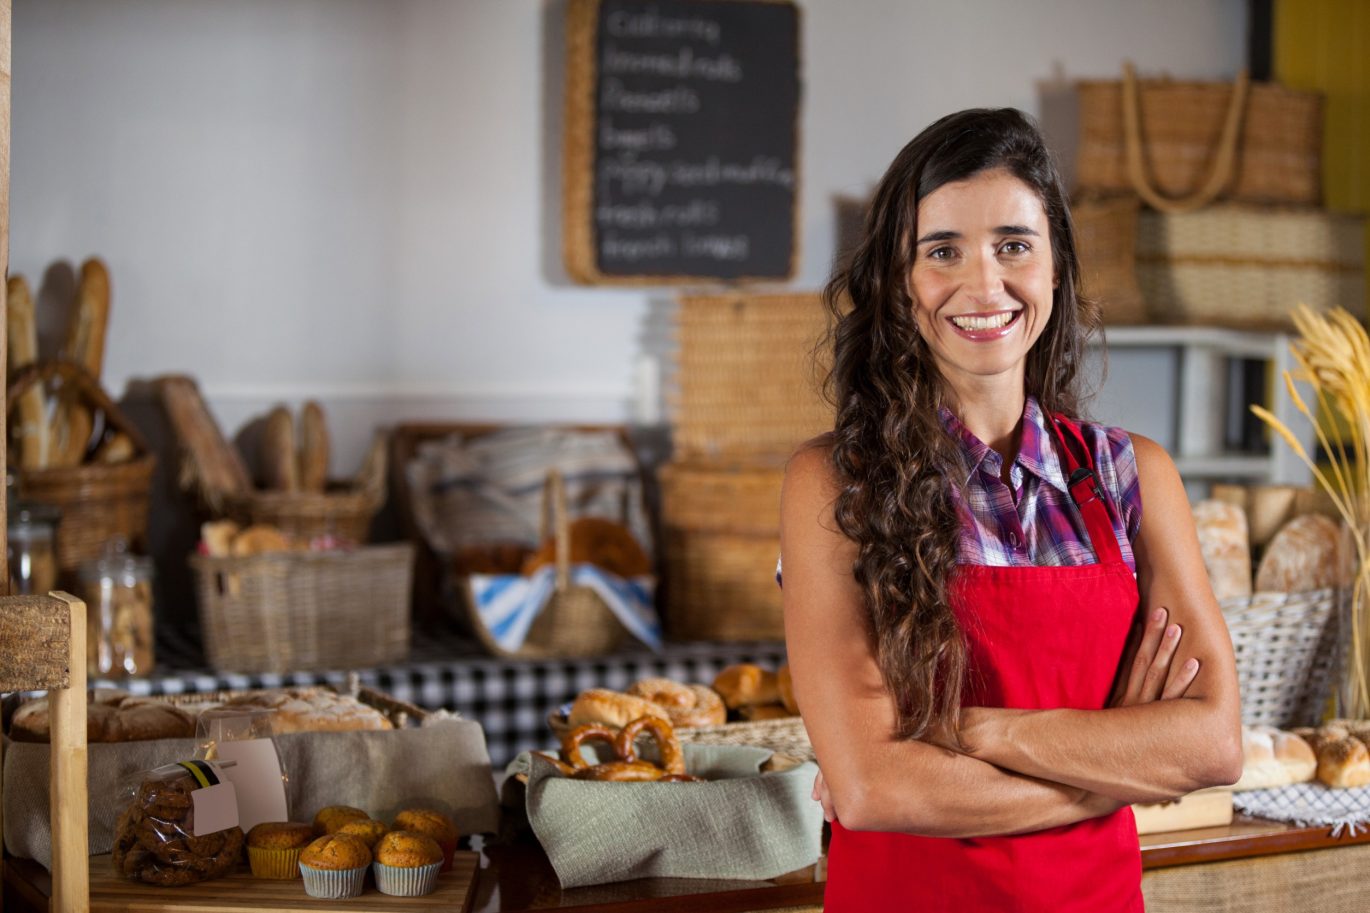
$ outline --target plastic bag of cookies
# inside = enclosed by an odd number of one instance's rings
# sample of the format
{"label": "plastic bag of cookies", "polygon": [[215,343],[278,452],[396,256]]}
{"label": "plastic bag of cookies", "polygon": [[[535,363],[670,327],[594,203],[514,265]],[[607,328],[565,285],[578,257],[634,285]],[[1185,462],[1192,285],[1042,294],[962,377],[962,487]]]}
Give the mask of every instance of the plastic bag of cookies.
{"label": "plastic bag of cookies", "polygon": [[[116,872],[129,879],[155,885],[182,886],[231,874],[241,859],[245,835],[237,823],[236,801],[216,765],[203,761],[186,761],[142,773],[130,790],[131,800],[116,822],[112,859]],[[213,794],[213,787],[228,787],[228,813],[222,795]],[[231,820],[232,826],[222,826],[221,820]]]}

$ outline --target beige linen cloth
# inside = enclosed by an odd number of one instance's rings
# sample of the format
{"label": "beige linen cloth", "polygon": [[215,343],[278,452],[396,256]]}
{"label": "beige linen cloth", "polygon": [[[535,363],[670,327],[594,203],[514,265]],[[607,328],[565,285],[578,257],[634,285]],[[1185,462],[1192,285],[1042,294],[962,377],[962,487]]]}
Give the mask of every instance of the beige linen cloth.
{"label": "beige linen cloth", "polygon": [[[309,822],[321,807],[346,804],[363,809],[379,820],[389,821],[397,811],[407,807],[429,807],[450,814],[463,835],[498,831],[499,807],[483,730],[475,721],[447,720],[420,728],[383,731],[284,734],[273,737],[287,778],[287,801],[292,820]],[[198,742],[189,738],[152,741],[90,744],[88,754],[90,853],[99,854],[111,851],[115,821],[131,799],[142,772],[194,757]],[[51,866],[48,745],[5,741],[3,813],[4,842],[11,854]]]}
{"label": "beige linen cloth", "polygon": [[[687,772],[707,778],[699,783],[615,782],[573,780],[560,774],[554,766],[524,752],[508,768],[510,774],[527,773],[525,801],[528,819],[564,888],[646,877],[688,877],[755,880],[772,878],[816,863],[821,852],[822,808],[810,795],[817,768],[812,761],[782,772],[759,773],[772,751],[751,746],[685,744]],[[506,790],[516,789],[512,775],[506,782]]]}

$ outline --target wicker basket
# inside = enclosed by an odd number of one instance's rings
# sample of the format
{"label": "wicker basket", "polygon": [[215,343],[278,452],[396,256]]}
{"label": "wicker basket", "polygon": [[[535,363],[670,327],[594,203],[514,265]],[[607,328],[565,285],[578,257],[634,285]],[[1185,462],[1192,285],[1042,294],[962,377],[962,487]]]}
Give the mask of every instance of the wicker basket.
{"label": "wicker basket", "polygon": [[663,536],[663,577],[668,631],[674,640],[783,640],[781,593],[774,576],[779,550],[779,502],[784,473],[782,466],[743,465],[691,462],[664,465],[660,471]]}
{"label": "wicker basket", "polygon": [[409,596],[412,579],[413,546],[405,543],[338,551],[266,553],[248,557],[214,558],[196,555],[189,559],[196,572],[202,635],[210,664],[220,672],[261,673],[368,667],[402,660],[408,655],[410,635]]}
{"label": "wicker basket", "polygon": [[563,479],[558,471],[549,472],[544,491],[543,539],[550,533],[555,539],[555,586],[552,594],[529,628],[526,638],[517,650],[504,649],[492,636],[478,613],[469,578],[462,580],[462,605],[467,622],[484,648],[494,655],[507,658],[537,659],[592,656],[614,651],[631,639],[630,633],[593,588],[570,584],[570,543],[568,513]]}
{"label": "wicker basket", "polygon": [[156,463],[143,436],[89,374],[77,363],[66,361],[48,361],[28,366],[11,377],[7,395],[7,409],[12,412],[21,395],[34,385],[59,379],[76,390],[87,405],[105,415],[105,436],[119,431],[133,442],[135,457],[120,463],[85,463],[79,466],[38,469],[15,468],[17,497],[61,509],[62,517],[56,541],[58,569],[65,586],[72,587],[79,565],[100,556],[109,542],[118,538],[139,549],[145,544],[148,522],[151,478]]}
{"label": "wicker basket", "polygon": [[801,442],[832,427],[832,410],[819,394],[823,368],[813,355],[827,328],[827,314],[817,295],[723,295],[682,297],[677,322],[679,345],[672,437],[676,460],[715,459],[774,461],[786,459]]}
{"label": "wicker basket", "polygon": [[245,525],[264,524],[275,526],[288,535],[305,540],[322,536],[332,536],[356,543],[368,542],[371,521],[382,504],[373,494],[351,488],[345,483],[335,483],[330,491],[318,493],[267,491],[253,491],[243,494],[225,496],[223,501],[227,515]]}
{"label": "wicker basket", "polygon": [[[1317,205],[1321,202],[1322,99],[1318,94],[1257,81],[1248,87],[1230,160],[1231,174],[1219,198],[1251,202]],[[1145,173],[1157,192],[1171,198],[1197,193],[1216,166],[1237,87],[1224,83],[1142,80],[1137,94],[1138,132],[1142,142]],[[1124,108],[1124,81],[1080,81],[1079,90],[1081,132],[1077,165],[1077,184],[1080,189],[1111,193],[1137,190],[1129,173]]]}
{"label": "wicker basket", "polygon": [[1365,311],[1365,218],[1311,209],[1224,204],[1187,214],[1142,213],[1138,222],[1137,277],[1153,319],[1164,322],[1202,324],[1257,329],[1289,329],[1290,313],[1299,302],[1321,312],[1340,305],[1358,316]]}
{"label": "wicker basket", "polygon": [[1074,224],[1084,295],[1099,305],[1106,326],[1146,323],[1147,316],[1146,304],[1137,281],[1135,266],[1137,225],[1139,202],[1135,196],[1085,198],[1075,201],[1071,208]]}
{"label": "wicker basket", "polygon": [[1227,599],[1220,604],[1233,642],[1240,689],[1243,723],[1250,725],[1270,725],[1283,728],[1319,724],[1339,675],[1344,647],[1340,640],[1341,618],[1350,593],[1340,589],[1324,589],[1300,593],[1260,592],[1249,598]]}

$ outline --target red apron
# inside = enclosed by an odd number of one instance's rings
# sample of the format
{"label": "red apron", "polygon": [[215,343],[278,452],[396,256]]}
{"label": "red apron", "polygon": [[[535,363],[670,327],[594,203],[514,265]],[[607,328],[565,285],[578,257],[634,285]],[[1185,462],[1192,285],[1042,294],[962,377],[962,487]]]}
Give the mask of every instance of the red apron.
{"label": "red apron", "polygon": [[[1080,509],[1099,564],[1061,567],[1013,567],[959,566],[950,593],[968,649],[969,670],[964,704],[972,707],[1103,709],[1106,704],[1139,601],[1135,578],[1121,557],[1102,488],[1095,485],[1091,456],[1075,424],[1057,417],[1057,438],[1064,451],[1072,495]],[[871,911],[993,911],[997,913],[1131,913],[1143,910],[1139,843],[1131,808],[1125,807],[1108,816],[1028,834],[967,839],[925,837],[894,833],[848,831],[836,822],[832,823],[824,913],[867,913]]]}

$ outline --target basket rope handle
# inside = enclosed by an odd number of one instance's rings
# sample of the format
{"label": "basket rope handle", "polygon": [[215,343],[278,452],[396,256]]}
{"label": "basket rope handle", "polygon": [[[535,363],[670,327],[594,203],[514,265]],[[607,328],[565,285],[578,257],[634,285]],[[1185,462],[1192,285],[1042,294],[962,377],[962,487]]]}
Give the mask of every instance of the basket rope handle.
{"label": "basket rope handle", "polygon": [[65,385],[70,384],[87,403],[103,412],[107,423],[127,436],[140,454],[150,453],[150,448],[143,434],[128,419],[88,371],[79,363],[66,359],[51,359],[29,364],[15,372],[9,380],[6,396],[7,415],[13,411],[21,396],[35,384],[45,383],[59,377]]}
{"label": "basket rope handle", "polygon": [[559,594],[569,588],[570,552],[569,523],[564,481],[560,471],[554,468],[549,470],[544,488],[542,526],[542,537],[544,541],[550,533],[554,540],[555,568],[555,589]]}
{"label": "basket rope handle", "polygon": [[1174,198],[1164,197],[1148,180],[1141,134],[1140,90],[1133,65],[1129,62],[1124,64],[1122,93],[1124,134],[1128,177],[1139,196],[1154,209],[1170,214],[1190,212],[1212,203],[1231,181],[1235,173],[1236,150],[1249,86],[1249,74],[1244,67],[1237,75],[1220,137],[1216,159],[1203,184],[1189,196]]}

